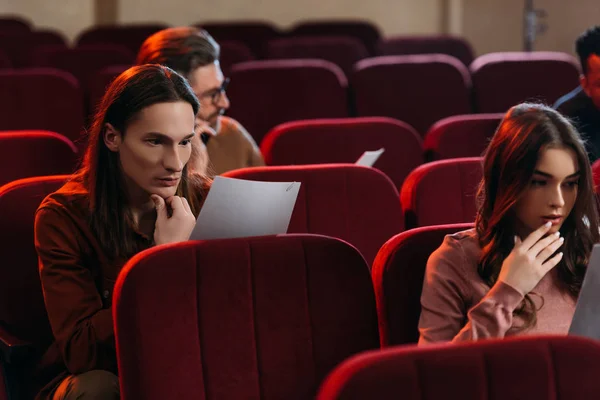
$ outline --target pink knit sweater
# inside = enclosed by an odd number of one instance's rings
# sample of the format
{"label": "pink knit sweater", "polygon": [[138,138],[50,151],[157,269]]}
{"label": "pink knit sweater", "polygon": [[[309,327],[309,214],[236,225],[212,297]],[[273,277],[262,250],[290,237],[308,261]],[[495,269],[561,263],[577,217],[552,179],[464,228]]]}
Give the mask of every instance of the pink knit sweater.
{"label": "pink knit sweater", "polygon": [[522,332],[515,329],[524,323],[520,317],[513,317],[513,312],[523,300],[523,295],[516,289],[502,282],[498,282],[491,288],[482,281],[477,272],[477,265],[481,252],[475,230],[473,229],[447,236],[442,244],[428,259],[421,300],[422,310],[419,323],[420,338],[419,344],[438,342],[474,340],[489,338],[499,338],[514,335],[551,334],[567,334],[575,308],[576,300],[559,286],[555,272],[549,272],[530,293],[537,309],[537,324]]}

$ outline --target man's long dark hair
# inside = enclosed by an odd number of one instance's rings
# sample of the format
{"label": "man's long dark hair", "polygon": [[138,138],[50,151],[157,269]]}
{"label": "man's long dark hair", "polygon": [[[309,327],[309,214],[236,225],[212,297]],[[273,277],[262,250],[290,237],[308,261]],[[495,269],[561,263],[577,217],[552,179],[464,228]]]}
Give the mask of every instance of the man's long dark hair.
{"label": "man's long dark hair", "polygon": [[[89,192],[91,217],[90,225],[109,258],[129,258],[140,250],[134,237],[133,219],[129,206],[128,195],[119,160],[119,154],[110,150],[103,141],[107,124],[112,125],[121,135],[125,135],[128,124],[144,108],[159,103],[184,101],[191,105],[195,115],[199,109],[199,103],[186,80],[168,67],[157,65],[141,65],[129,69],[117,77],[109,86],[98,108],[89,132],[88,145],[81,167],[74,178],[82,183]],[[189,173],[186,165],[183,170],[181,181],[175,194],[187,198],[195,215],[199,213],[200,204],[204,196],[205,178],[199,175]]]}

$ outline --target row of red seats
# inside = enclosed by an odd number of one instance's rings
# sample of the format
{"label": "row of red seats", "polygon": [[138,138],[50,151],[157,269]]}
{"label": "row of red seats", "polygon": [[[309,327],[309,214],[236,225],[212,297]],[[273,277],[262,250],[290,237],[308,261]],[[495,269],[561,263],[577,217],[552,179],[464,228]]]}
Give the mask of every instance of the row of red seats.
{"label": "row of red seats", "polygon": [[[312,398],[325,377],[343,360],[359,352],[416,341],[420,293],[427,256],[441,243],[444,235],[468,228],[471,224],[421,228],[405,232],[390,239],[379,252],[370,277],[366,263],[357,250],[339,239],[310,235],[289,235],[182,243],[148,250],[130,260],[118,278],[114,294],[114,315],[122,399],[192,398],[202,393],[215,398]],[[16,182],[0,190],[0,221],[9,223],[13,230],[1,233],[0,244],[9,260],[1,270],[0,332],[5,369],[18,368],[26,343],[48,343],[50,333],[41,298],[33,240],[33,212],[42,198],[61,184],[63,178],[42,177]],[[341,378],[349,366],[345,363],[325,384],[320,398],[334,398],[347,381]],[[24,370],[17,370],[9,384],[28,379]],[[396,383],[386,382],[384,393],[393,394]],[[528,365],[546,362],[547,358],[537,358]],[[374,361],[374,353],[362,356]],[[389,357],[389,351],[379,356]]]}
{"label": "row of red seats", "polygon": [[[222,22],[208,22],[195,25],[207,30],[220,42],[235,42],[243,44],[255,58],[264,58],[267,54],[280,53],[278,40],[293,37],[344,37],[351,40],[353,48],[358,42],[360,55],[389,55],[439,53],[451,55],[462,61],[467,66],[473,61],[473,51],[471,45],[464,39],[443,35],[411,36],[400,36],[383,38],[378,28],[368,21],[352,20],[320,20],[300,23],[289,30],[284,32],[268,22],[254,21]],[[76,45],[87,44],[109,43],[123,45],[136,54],[141,44],[149,35],[168,26],[161,24],[130,24],[114,26],[99,26],[90,28],[81,33],[75,41]],[[27,21],[6,19],[0,19],[0,35],[25,35],[38,32]],[[56,38],[63,38],[56,31]]]}
{"label": "row of red seats", "polygon": [[[398,195],[400,191],[407,227],[456,222],[471,221],[474,215],[474,197],[477,184],[481,176],[480,158],[455,159],[420,165],[422,160],[421,149],[415,135],[405,136],[406,131],[398,130],[395,124],[383,121],[384,128],[374,132],[372,141],[352,138],[354,132],[334,131],[312,141],[312,146],[330,146],[322,151],[320,160],[312,156],[297,166],[284,165],[232,171],[226,175],[277,181],[276,179],[300,181],[311,187],[315,172],[327,174],[327,163],[346,163],[355,161],[365,148],[383,146],[388,149],[377,162],[376,167],[388,176],[378,173],[385,181],[384,187],[391,185],[392,190],[382,194],[383,199],[391,198],[384,214],[391,214],[390,207],[397,210],[396,219],[400,225],[395,225],[393,231],[404,226]],[[55,133],[42,131],[0,132],[0,158],[6,167],[0,175],[0,185],[25,177],[53,174],[64,174],[73,172],[78,159],[77,149],[69,140]],[[307,191],[314,196],[322,196],[324,211],[332,201],[345,201],[345,196],[360,196],[370,187],[373,191],[377,185],[367,180],[380,179],[375,175],[368,175],[364,178],[354,177],[356,188],[337,187],[348,179],[333,167],[328,169],[339,175],[336,181],[333,177],[317,176],[315,184],[320,187]],[[321,219],[314,210],[310,213],[315,220],[311,225],[313,232],[329,233],[318,228],[320,219],[324,225],[332,225],[332,214],[325,213]],[[431,197],[431,193],[445,191],[447,199],[452,199],[442,213],[436,205],[437,197]],[[374,238],[376,247],[371,253],[388,237],[387,233],[378,239]],[[301,214],[300,207],[304,203],[301,190],[296,213]],[[302,232],[306,230],[292,223],[291,230]],[[305,221],[305,216],[298,215],[293,221]],[[349,147],[343,147],[344,139],[348,142]],[[335,186],[327,186],[330,178]],[[379,121],[375,121],[370,126],[376,126]],[[376,228],[363,227],[368,231]],[[377,198],[373,201],[388,201]],[[349,170],[348,174],[359,174]],[[337,146],[342,150],[335,153]],[[295,162],[299,157],[292,157]],[[309,203],[317,202],[314,198]],[[371,193],[365,196],[376,196]],[[340,194],[332,197],[335,192]]]}
{"label": "row of red seats", "polygon": [[[489,55],[492,61],[471,78],[464,66],[450,57],[441,55],[401,56],[367,59],[360,62],[350,78],[350,100],[353,106],[348,108],[348,83],[342,71],[333,64],[320,60],[284,60],[254,61],[237,64],[232,69],[228,95],[231,100],[230,116],[241,122],[259,143],[269,130],[281,123],[295,120],[321,118],[340,118],[352,115],[365,116],[386,116],[404,121],[423,134],[437,121],[445,117],[472,112],[471,97],[474,93],[478,112],[503,112],[514,104],[532,98],[551,103],[578,84],[578,71],[574,63],[565,59],[566,55],[551,53],[523,53],[518,60],[493,60],[505,56]],[[44,129],[59,132],[77,142],[83,123],[84,107],[82,98],[86,97],[85,108],[88,115],[103,94],[108,83],[127,67],[115,67],[95,73],[92,78],[82,77],[83,90],[72,76],[63,71],[26,69],[0,71],[0,129]],[[32,108],[38,112],[29,113]]]}

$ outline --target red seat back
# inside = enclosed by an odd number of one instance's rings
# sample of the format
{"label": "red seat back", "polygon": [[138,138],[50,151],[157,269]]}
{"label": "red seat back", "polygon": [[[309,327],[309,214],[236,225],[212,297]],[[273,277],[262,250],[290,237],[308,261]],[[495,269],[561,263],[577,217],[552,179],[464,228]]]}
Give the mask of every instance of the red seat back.
{"label": "red seat back", "polygon": [[370,22],[365,20],[315,20],[311,21],[300,22],[291,29],[289,33],[290,36],[348,36],[356,38],[364,44],[370,54],[375,54],[377,43],[382,36],[377,26]]}
{"label": "red seat back", "polygon": [[468,67],[474,59],[472,47],[466,39],[458,37],[443,35],[429,35],[427,36],[402,36],[388,37],[381,40],[378,44],[378,54],[383,55],[401,55],[424,54],[444,54],[455,57]]}
{"label": "red seat back", "polygon": [[53,338],[47,318],[38,271],[38,260],[34,242],[34,228],[35,212],[44,198],[61,187],[69,176],[63,175],[30,178],[14,181],[0,188],[0,226],[5,227],[0,232],[0,244],[3,260],[0,264],[0,324],[12,334],[21,340],[27,341],[45,348]]}
{"label": "red seat back", "polygon": [[13,130],[36,129],[46,130],[60,133],[76,144],[81,143],[80,137],[83,127],[83,97],[81,89],[76,79],[69,73],[57,70],[37,68],[17,70],[0,70],[0,130]]}
{"label": "red seat back", "polygon": [[399,190],[408,173],[423,162],[421,139],[417,132],[407,124],[393,119],[381,117],[365,117],[360,118],[309,120],[286,123],[278,126],[269,132],[262,142],[261,151],[268,165],[287,165],[337,163],[354,163],[365,151],[385,148],[384,152],[373,166],[389,176]]}
{"label": "red seat back", "polygon": [[359,116],[386,116],[398,119],[412,125],[422,136],[437,121],[445,117],[471,113],[470,92],[470,80],[467,68],[455,58],[445,55],[437,55],[388,56],[376,57],[358,62],[350,80],[355,99],[356,110]]}
{"label": "red seat back", "polygon": [[270,41],[267,46],[267,58],[272,59],[322,59],[333,63],[340,67],[347,74],[351,73],[354,64],[360,60],[369,56],[368,51],[363,43],[359,39],[348,36],[324,36],[304,37],[300,36],[283,38]]}
{"label": "red seat back", "polygon": [[460,231],[472,228],[473,224],[453,224],[430,226],[407,230],[393,237],[386,242],[379,251],[373,264],[372,273],[372,278],[376,296],[378,315],[380,338],[382,346],[390,346],[417,342],[419,337],[418,324],[421,308],[420,300],[426,266],[429,257],[442,243],[445,236]]}
{"label": "red seat back", "polygon": [[53,132],[43,131],[9,131],[0,133],[0,174],[0,186],[18,179],[39,176],[68,174],[74,172],[78,158],[77,150],[74,144],[63,136]]}
{"label": "red seat back", "polygon": [[467,157],[478,157],[482,156],[504,115],[502,114],[470,114],[450,117],[440,120],[431,127],[425,136],[423,145],[425,150],[427,161],[445,159]]}
{"label": "red seat back", "polygon": [[75,48],[53,47],[42,47],[34,51],[32,58],[32,65],[40,67],[49,67],[67,71],[77,78],[84,89],[88,87],[93,76],[96,72],[110,66],[121,65],[131,65],[134,61],[134,56],[126,47],[110,44],[94,44],[92,45],[83,45]]}
{"label": "red seat back", "polygon": [[600,372],[600,344],[589,339],[571,336],[534,336],[433,346],[422,348],[410,346],[378,351],[365,352],[346,361],[329,376],[317,396],[317,400],[338,400],[368,398],[386,400],[396,399],[411,400],[438,400],[451,398],[477,400],[500,399],[515,399],[550,400],[557,399],[582,400],[590,398],[590,393],[599,393],[600,381],[596,378]]}
{"label": "red seat back", "polygon": [[223,175],[234,178],[263,181],[292,181],[301,182],[300,190],[288,229],[288,233],[316,233],[339,238],[348,242],[357,247],[370,265],[382,244],[392,236],[402,231],[404,227],[402,213],[396,188],[389,178],[376,169],[343,164],[291,166],[248,168],[227,172]]}
{"label": "red seat back", "polygon": [[243,21],[222,22],[210,21],[194,24],[199,28],[206,30],[217,42],[228,41],[236,41],[244,43],[257,57],[261,58],[265,55],[266,45],[268,41],[282,36],[281,31],[274,25],[270,22],[262,21]]}
{"label": "red seat back", "polygon": [[219,42],[220,50],[220,64],[222,71],[225,76],[229,76],[233,65],[243,62],[255,60],[255,56],[247,45],[242,42],[229,40],[231,41],[223,41]]}
{"label": "red seat back", "polygon": [[228,114],[243,125],[259,144],[269,130],[280,123],[303,119],[328,118],[340,118],[348,116],[347,105],[347,81],[342,71],[334,64],[320,60],[269,60],[267,61],[254,61],[238,64],[231,70],[231,82],[227,93],[232,104]]}
{"label": "red seat back", "polygon": [[534,101],[552,105],[559,98],[579,85],[579,77],[580,73],[578,63],[574,57],[567,54],[555,52],[508,52],[504,53],[490,53],[477,58],[470,67],[472,77],[476,111],[484,113],[506,112],[509,108],[524,101]]}
{"label": "red seat back", "polygon": [[122,399],[208,398],[223,399],[312,399],[323,378],[340,362],[349,356],[379,346],[374,297],[366,263],[356,249],[340,240],[316,235],[284,235],[182,243],[152,248],[132,258],[120,273],[114,292],[114,317]]}
{"label": "red seat back", "polygon": [[143,42],[150,36],[155,33],[168,27],[169,26],[159,23],[149,23],[146,24],[110,25],[92,27],[82,32],[75,41],[77,46],[93,44],[113,44],[127,47],[132,54],[137,54]]}
{"label": "red seat back", "polygon": [[86,103],[90,118],[95,112],[108,87],[116,77],[129,68],[126,64],[119,66],[111,66],[95,72],[92,79],[90,81],[87,90],[87,96]]}
{"label": "red seat back", "polygon": [[410,173],[403,184],[400,197],[406,219],[406,225],[408,229],[420,226],[473,222],[476,214],[476,196],[478,187],[483,175],[482,158],[467,158],[443,160],[424,164]]}

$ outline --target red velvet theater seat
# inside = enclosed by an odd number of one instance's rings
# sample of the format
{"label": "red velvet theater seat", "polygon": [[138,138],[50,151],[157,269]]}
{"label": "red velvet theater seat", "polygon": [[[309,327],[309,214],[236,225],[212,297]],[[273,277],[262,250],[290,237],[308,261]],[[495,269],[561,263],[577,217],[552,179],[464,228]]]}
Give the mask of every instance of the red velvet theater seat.
{"label": "red velvet theater seat", "polygon": [[231,81],[227,94],[231,102],[228,114],[242,124],[259,144],[266,133],[280,123],[304,119],[329,118],[340,118],[348,116],[347,103],[347,81],[341,69],[332,63],[321,60],[267,60],[265,61],[254,61],[238,64],[231,70]]}
{"label": "red velvet theater seat", "polygon": [[581,400],[595,398],[600,390],[600,345],[597,341],[571,336],[554,337],[534,336],[418,348],[412,346],[395,348],[383,351],[371,351],[353,357],[342,364],[327,378],[318,395],[317,400],[379,399],[428,400],[456,399],[485,400],[497,399],[508,400],[554,400],[558,399]]}
{"label": "red velvet theater seat", "polygon": [[87,96],[86,101],[86,106],[89,111],[88,117],[91,117],[95,112],[110,83],[123,72],[129,68],[128,64],[127,65],[111,66],[95,72],[92,79],[89,81],[89,85],[86,89]]}
{"label": "red velvet theater seat", "polygon": [[53,30],[48,30],[34,31],[22,33],[3,33],[0,28],[0,50],[7,54],[14,68],[22,68],[30,66],[32,53],[39,47],[46,46],[59,46],[66,49],[66,42],[64,37],[60,33]]}
{"label": "red velvet theater seat", "polygon": [[288,233],[308,233],[321,234],[342,239],[357,247],[370,265],[382,244],[391,237],[404,229],[403,218],[397,190],[389,178],[376,169],[344,164],[290,166],[247,168],[227,172],[224,176],[241,179],[260,181],[292,181],[301,182],[300,192],[289,224]]}
{"label": "red velvet theater seat", "polygon": [[0,131],[0,186],[18,179],[37,176],[68,174],[75,171],[77,160],[77,150],[72,142],[63,136],[53,132],[43,131],[12,131],[4,132]]}
{"label": "red velvet theater seat", "polygon": [[373,265],[371,273],[376,296],[381,346],[390,346],[402,344],[416,343],[419,337],[418,328],[418,322],[421,310],[420,300],[426,266],[429,257],[442,243],[445,236],[453,233],[472,228],[473,224],[453,224],[422,227],[408,230],[393,237],[385,243],[379,251]]}
{"label": "red velvet theater seat", "polygon": [[265,21],[242,20],[240,21],[228,21],[224,22],[210,21],[195,24],[196,27],[206,30],[217,42],[228,41],[236,41],[244,43],[257,57],[261,58],[265,55],[266,43],[270,40],[275,39],[282,36],[282,32],[272,23]]}
{"label": "red velvet theater seat", "polygon": [[424,164],[412,171],[406,179],[402,187],[400,197],[406,220],[407,229],[421,226],[471,222],[475,221],[476,209],[476,196],[478,187],[483,175],[482,159],[478,157],[442,160]]}
{"label": "red velvet theater seat", "polygon": [[117,280],[114,295],[114,316],[122,400],[202,399],[312,399],[323,378],[339,363],[350,355],[379,346],[374,296],[366,263],[356,249],[340,240],[316,235],[284,235],[183,243],[156,247],[139,254],[129,261]]}
{"label": "red velvet theater seat", "polygon": [[127,47],[132,54],[137,54],[142,44],[148,37],[157,32],[168,27],[167,25],[159,23],[150,23],[146,24],[135,24],[113,25],[94,26],[84,31],[77,37],[76,42],[77,46],[93,44],[112,44],[121,45]]}
{"label": "red velvet theater seat", "polygon": [[389,37],[381,39],[377,46],[379,55],[401,55],[424,54],[445,54],[456,58],[468,67],[474,59],[473,50],[470,44],[466,39],[458,37],[443,35],[428,35],[424,36],[418,35],[416,36],[399,36]]}
{"label": "red velvet theater seat", "polygon": [[347,36],[327,36],[301,37],[290,37],[273,40],[267,44],[267,58],[272,59],[320,59],[332,62],[338,66],[347,74],[351,72],[354,64],[360,60],[369,56],[367,49],[359,39]]}
{"label": "red velvet theater seat", "polygon": [[390,177],[398,189],[411,171],[423,162],[421,138],[413,128],[403,122],[383,117],[363,117],[358,118],[309,120],[285,123],[276,127],[265,136],[261,145],[261,151],[268,165],[320,164],[325,163],[354,163],[365,151],[385,148],[384,152],[373,166]]}
{"label": "red velvet theater seat", "polygon": [[63,70],[69,72],[78,79],[83,88],[87,87],[94,73],[106,67],[117,65],[132,65],[134,61],[134,56],[126,47],[112,44],[95,44],[93,45],[84,45],[74,48],[52,47],[45,46],[34,51],[32,58],[32,65],[40,67],[49,67]]}
{"label": "red velvet theater seat", "polygon": [[431,55],[384,56],[362,60],[357,63],[349,80],[354,94],[356,108],[358,116],[386,116],[398,119],[412,125],[422,136],[437,121],[445,117],[471,113],[470,86],[470,78],[467,68],[455,58],[441,54]]}
{"label": "red velvet theater seat", "polygon": [[5,33],[26,33],[31,32],[32,27],[32,23],[28,20],[16,15],[5,15],[0,18],[0,34]]}
{"label": "red velvet theater seat", "polygon": [[230,76],[231,69],[234,65],[243,62],[255,60],[255,56],[252,52],[251,49],[242,42],[238,41],[219,41],[220,51],[220,66],[225,77]]}
{"label": "red velvet theater seat", "polygon": [[483,153],[496,130],[504,114],[469,114],[450,117],[440,120],[431,127],[425,136],[423,145],[425,150],[427,160],[435,160],[466,157],[480,157]]}
{"label": "red velvet theater seat", "polygon": [[13,394],[12,399],[28,399],[27,392],[36,388],[31,376],[32,369],[39,357],[51,342],[53,337],[47,318],[38,271],[38,260],[34,242],[34,218],[36,209],[45,197],[62,186],[69,176],[61,175],[29,178],[15,181],[0,187],[0,235],[0,251],[2,258],[0,265],[0,345],[1,349],[0,358],[8,377],[7,385]]}
{"label": "red velvet theater seat", "polygon": [[596,193],[600,193],[600,160],[596,160],[593,164],[592,166],[595,189]]}
{"label": "red velvet theater seat", "polygon": [[363,20],[342,19],[340,20],[324,20],[316,20],[300,22],[289,31],[289,36],[347,36],[356,38],[362,42],[370,54],[375,54],[377,42],[381,39],[381,33],[378,27],[369,21]]}
{"label": "red velvet theater seat", "polygon": [[553,52],[507,52],[486,54],[477,58],[470,66],[472,77],[476,111],[483,113],[505,112],[511,107],[524,101],[542,102],[551,105],[559,98],[579,85],[579,77],[580,73],[578,63],[574,57],[565,53]]}
{"label": "red velvet theater seat", "polygon": [[70,73],[53,69],[33,68],[18,70],[0,70],[0,130],[13,130],[36,129],[52,131],[62,134],[77,145],[80,141],[81,134],[83,127],[83,94],[77,81]]}

